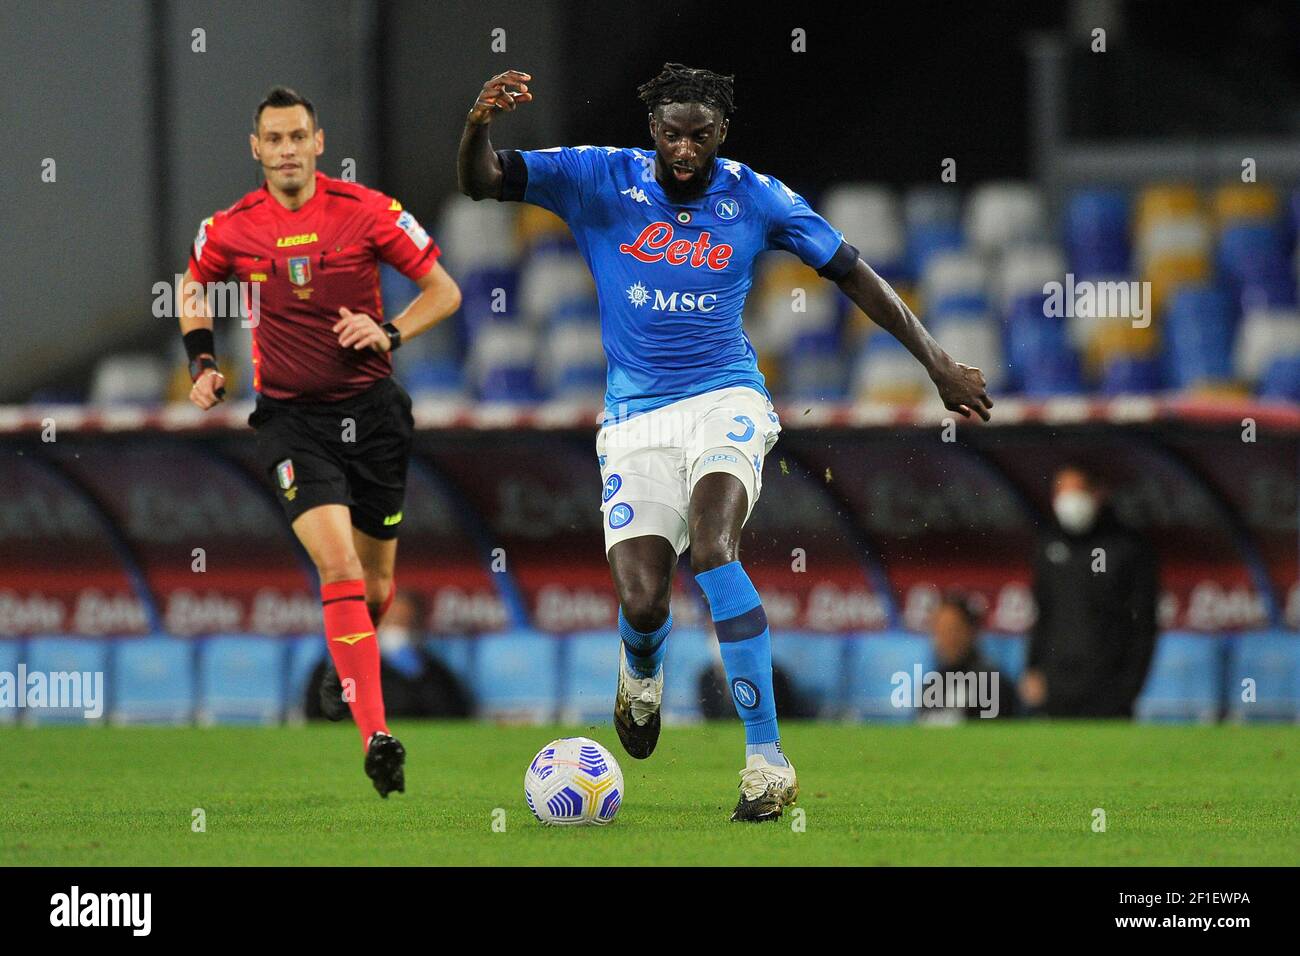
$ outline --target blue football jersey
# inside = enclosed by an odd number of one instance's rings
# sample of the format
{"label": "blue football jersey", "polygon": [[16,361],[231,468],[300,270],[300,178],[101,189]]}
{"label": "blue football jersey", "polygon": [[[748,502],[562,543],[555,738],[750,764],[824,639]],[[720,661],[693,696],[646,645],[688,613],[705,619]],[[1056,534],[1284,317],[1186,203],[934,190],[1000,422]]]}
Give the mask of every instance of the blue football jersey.
{"label": "blue football jersey", "polygon": [[527,182],[512,184],[509,166],[502,199],[521,199],[554,212],[567,223],[594,278],[598,296],[603,346],[607,360],[606,415],[624,418],[719,388],[745,385],[767,394],[753,348],[743,328],[742,313],[760,252],[783,248],[818,270],[828,267],[842,245],[843,236],[778,179],[758,174],[739,162],[717,158],[710,183],[703,196],[685,204],[671,201],[655,179],[654,152],[632,148],[579,146],[501,154],[511,164],[524,163]]}

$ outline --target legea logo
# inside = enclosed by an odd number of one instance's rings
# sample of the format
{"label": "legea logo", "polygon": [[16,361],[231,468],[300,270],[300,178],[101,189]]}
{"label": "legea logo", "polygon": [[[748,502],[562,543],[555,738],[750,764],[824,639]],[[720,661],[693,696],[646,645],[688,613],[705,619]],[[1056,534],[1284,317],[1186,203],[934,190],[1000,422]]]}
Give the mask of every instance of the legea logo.
{"label": "legea logo", "polygon": [[710,245],[711,233],[703,230],[694,241],[687,239],[674,239],[674,227],[670,222],[658,221],[646,226],[632,244],[620,244],[619,251],[647,264],[662,261],[672,265],[689,265],[693,268],[707,267],[718,272],[726,267],[734,250],[731,245],[723,243]]}

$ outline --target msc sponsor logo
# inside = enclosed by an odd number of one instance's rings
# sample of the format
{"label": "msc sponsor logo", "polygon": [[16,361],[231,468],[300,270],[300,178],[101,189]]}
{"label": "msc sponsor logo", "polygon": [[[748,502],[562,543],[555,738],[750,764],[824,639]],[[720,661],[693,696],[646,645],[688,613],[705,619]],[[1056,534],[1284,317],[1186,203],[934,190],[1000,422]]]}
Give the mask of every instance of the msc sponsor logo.
{"label": "msc sponsor logo", "polygon": [[650,303],[652,311],[711,313],[715,309],[718,298],[717,293],[702,293],[674,291],[667,295],[660,289],[649,290],[642,283],[638,282],[626,290],[627,297],[632,305],[638,309]]}
{"label": "msc sponsor logo", "polygon": [[734,251],[731,245],[723,243],[711,245],[711,233],[703,230],[696,239],[674,238],[675,232],[672,224],[663,220],[646,225],[632,243],[619,244],[619,252],[632,256],[643,263],[665,262],[670,265],[689,265],[692,269],[706,266],[713,271],[720,271],[726,268]]}
{"label": "msc sponsor logo", "polygon": [[313,243],[319,241],[317,233],[313,232],[312,233],[293,235],[294,236],[277,237],[276,244],[276,248],[284,248]]}

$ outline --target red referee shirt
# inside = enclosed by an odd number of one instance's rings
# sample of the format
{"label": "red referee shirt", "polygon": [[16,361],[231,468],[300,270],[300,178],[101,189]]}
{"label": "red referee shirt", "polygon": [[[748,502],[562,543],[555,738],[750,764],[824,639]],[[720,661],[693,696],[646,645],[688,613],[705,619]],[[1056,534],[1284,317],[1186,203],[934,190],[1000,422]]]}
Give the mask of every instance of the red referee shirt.
{"label": "red referee shirt", "polygon": [[252,330],[253,388],[272,399],[333,402],[355,395],[392,372],[390,354],[340,347],[332,329],[343,306],[383,322],[379,262],[386,261],[414,281],[429,271],[440,253],[437,245],[400,203],[377,191],[316,172],[315,195],[296,211],[284,208],[263,186],[202,223],[190,253],[189,270],[197,282],[219,282],[231,277],[259,286],[260,314]]}

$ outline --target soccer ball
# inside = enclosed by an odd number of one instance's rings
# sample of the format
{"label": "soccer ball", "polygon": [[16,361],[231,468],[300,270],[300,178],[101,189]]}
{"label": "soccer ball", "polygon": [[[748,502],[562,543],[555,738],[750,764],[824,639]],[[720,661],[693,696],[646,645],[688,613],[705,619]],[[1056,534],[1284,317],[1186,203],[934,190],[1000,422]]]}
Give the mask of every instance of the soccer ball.
{"label": "soccer ball", "polygon": [[605,825],[613,820],[622,802],[624,785],[621,769],[612,755],[600,744],[586,737],[570,737],[551,741],[533,758],[525,774],[524,789],[528,806],[538,820],[547,825]]}

